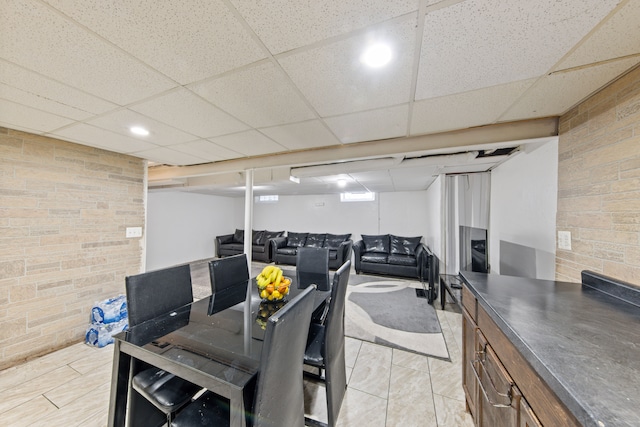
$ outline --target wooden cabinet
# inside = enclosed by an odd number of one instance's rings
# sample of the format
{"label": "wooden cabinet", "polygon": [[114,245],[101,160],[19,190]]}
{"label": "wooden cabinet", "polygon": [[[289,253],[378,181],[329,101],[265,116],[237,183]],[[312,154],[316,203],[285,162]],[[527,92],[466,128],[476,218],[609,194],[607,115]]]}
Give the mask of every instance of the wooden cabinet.
{"label": "wooden cabinet", "polygon": [[462,325],[463,341],[463,352],[462,379],[466,400],[466,406],[473,418],[476,427],[509,427],[580,426],[580,424],[559,400],[544,381],[539,377],[512,343],[493,321],[465,284],[461,292],[463,311]]}

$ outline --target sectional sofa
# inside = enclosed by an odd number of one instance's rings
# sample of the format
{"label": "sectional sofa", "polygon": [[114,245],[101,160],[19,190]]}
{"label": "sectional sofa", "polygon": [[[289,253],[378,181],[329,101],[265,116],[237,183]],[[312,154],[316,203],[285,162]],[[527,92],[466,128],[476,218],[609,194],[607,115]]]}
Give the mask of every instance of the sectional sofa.
{"label": "sectional sofa", "polygon": [[271,240],[273,259],[276,264],[296,265],[297,249],[300,247],[306,247],[329,248],[329,268],[336,271],[343,263],[350,259],[353,242],[350,238],[352,234],[309,233],[305,232],[287,232],[286,236],[278,237]]}
{"label": "sectional sofa", "polygon": [[[273,258],[271,240],[283,235],[285,231],[252,230],[252,259],[268,263],[272,262]],[[239,254],[244,252],[244,230],[236,229],[233,234],[222,235],[215,238],[216,254],[218,257],[222,257]]]}

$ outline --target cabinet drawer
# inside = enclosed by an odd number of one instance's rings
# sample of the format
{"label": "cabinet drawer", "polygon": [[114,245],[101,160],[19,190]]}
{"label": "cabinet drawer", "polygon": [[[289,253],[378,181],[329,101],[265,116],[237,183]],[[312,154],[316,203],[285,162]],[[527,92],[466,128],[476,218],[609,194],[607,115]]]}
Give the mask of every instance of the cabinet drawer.
{"label": "cabinet drawer", "polygon": [[542,427],[542,425],[539,421],[526,401],[525,399],[521,400],[520,415],[520,420],[519,427]]}
{"label": "cabinet drawer", "polygon": [[477,302],[475,297],[469,290],[465,285],[462,286],[461,295],[462,303],[463,307],[467,310],[473,320],[477,322]]}

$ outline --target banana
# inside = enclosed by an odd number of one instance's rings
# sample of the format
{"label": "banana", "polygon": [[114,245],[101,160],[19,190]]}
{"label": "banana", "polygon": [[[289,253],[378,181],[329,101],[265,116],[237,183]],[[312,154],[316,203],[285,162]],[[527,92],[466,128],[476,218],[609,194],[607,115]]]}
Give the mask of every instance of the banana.
{"label": "banana", "polygon": [[269,265],[263,268],[265,269],[262,270],[262,274],[267,277],[269,277],[271,273],[276,267],[273,265]]}
{"label": "banana", "polygon": [[269,282],[271,283],[275,282],[275,280],[277,276],[279,268],[272,270],[272,271],[269,278]]}
{"label": "banana", "polygon": [[278,269],[277,275],[275,281],[274,280],[274,285],[277,289],[279,287],[280,283],[282,280],[283,275],[283,271],[280,269]]}

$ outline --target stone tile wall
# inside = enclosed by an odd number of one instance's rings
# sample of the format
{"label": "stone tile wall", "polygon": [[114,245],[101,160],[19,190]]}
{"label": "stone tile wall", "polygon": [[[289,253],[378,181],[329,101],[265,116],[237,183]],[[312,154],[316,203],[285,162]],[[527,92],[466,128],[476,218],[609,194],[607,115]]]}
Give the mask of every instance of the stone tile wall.
{"label": "stone tile wall", "polygon": [[558,280],[580,281],[580,272],[585,269],[595,271],[627,281],[640,286],[640,68],[636,68],[591,97],[560,118],[557,230],[571,231],[572,237],[572,251],[556,249],[556,276]]}
{"label": "stone tile wall", "polygon": [[0,127],[0,370],[21,361],[82,340],[88,325],[90,309],[95,302],[124,292],[124,279],[126,275],[139,273],[142,263],[142,239],[125,239],[125,227],[145,225],[145,164],[143,160],[129,156]]}

